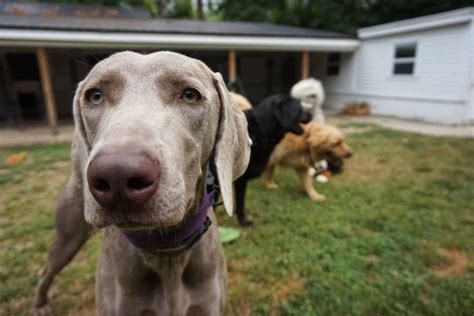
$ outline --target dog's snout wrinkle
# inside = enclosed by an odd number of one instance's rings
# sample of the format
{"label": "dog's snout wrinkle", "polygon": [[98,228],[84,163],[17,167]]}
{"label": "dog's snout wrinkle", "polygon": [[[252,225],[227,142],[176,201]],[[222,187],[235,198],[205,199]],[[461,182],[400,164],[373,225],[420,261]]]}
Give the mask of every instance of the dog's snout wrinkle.
{"label": "dog's snout wrinkle", "polygon": [[160,177],[160,166],[158,161],[151,158],[146,152],[133,148],[125,148],[106,149],[98,153],[91,162],[87,171],[87,176],[89,185],[89,189],[95,200],[103,207],[107,209],[124,209],[132,211],[141,206],[151,198],[158,188]]}

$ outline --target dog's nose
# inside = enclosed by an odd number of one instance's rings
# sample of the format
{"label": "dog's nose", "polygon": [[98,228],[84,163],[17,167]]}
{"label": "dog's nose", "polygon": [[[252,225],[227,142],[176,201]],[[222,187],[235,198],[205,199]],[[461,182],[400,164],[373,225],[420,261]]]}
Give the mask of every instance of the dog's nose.
{"label": "dog's nose", "polygon": [[98,153],[89,165],[87,172],[87,176],[90,192],[98,203],[104,207],[110,209],[128,209],[141,206],[149,200],[158,187],[160,178],[160,168],[158,160],[154,160],[148,155],[142,151],[136,150],[126,151],[125,148],[119,151],[117,150],[104,150]]}
{"label": "dog's nose", "polygon": [[345,154],[345,158],[349,158],[353,156],[353,152],[352,151],[348,151],[346,155]]}

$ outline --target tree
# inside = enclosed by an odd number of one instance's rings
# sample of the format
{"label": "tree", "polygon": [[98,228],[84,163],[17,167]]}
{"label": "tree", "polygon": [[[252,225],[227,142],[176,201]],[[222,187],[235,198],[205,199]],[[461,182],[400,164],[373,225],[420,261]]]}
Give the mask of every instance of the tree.
{"label": "tree", "polygon": [[203,5],[202,0],[197,0],[196,15],[197,19],[200,20],[204,20],[204,18]]}
{"label": "tree", "polygon": [[354,30],[359,24],[359,20],[364,14],[366,0],[343,0],[339,1],[319,0],[310,1],[306,0],[242,0],[236,1],[228,0],[224,0],[219,9],[224,20],[258,21],[316,28],[347,32]]}
{"label": "tree", "polygon": [[383,23],[412,18],[427,15],[438,13],[474,5],[474,0],[448,0],[450,1],[442,0],[385,0],[383,1],[376,1],[369,9],[369,13],[370,21],[364,21],[360,24],[364,26]]}
{"label": "tree", "polygon": [[257,21],[308,27],[343,32],[354,32],[360,27],[389,22],[446,11],[473,5],[473,0],[344,0],[254,0],[224,0],[219,8],[223,20]]}
{"label": "tree", "polygon": [[164,17],[168,18],[193,19],[193,7],[191,1],[192,0],[173,0],[175,1],[171,1],[169,10],[162,15]]}
{"label": "tree", "polygon": [[[209,10],[210,14],[207,18],[227,20],[265,22],[314,28],[350,33],[361,27],[405,19],[442,12],[474,5],[474,0],[340,0],[336,1],[332,0],[222,0],[221,4]],[[203,0],[197,0],[195,13],[191,0],[55,0],[55,2],[70,3],[97,4],[119,6],[146,7],[152,16],[171,18],[204,19]]]}

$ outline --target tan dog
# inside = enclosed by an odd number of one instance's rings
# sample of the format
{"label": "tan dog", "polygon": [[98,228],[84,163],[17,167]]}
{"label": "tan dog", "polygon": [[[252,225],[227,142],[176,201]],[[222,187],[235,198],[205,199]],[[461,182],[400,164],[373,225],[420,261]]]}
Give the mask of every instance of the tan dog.
{"label": "tan dog", "polygon": [[248,99],[246,98],[242,95],[232,92],[230,92],[230,94],[236,105],[243,111],[244,111],[248,110],[252,108],[252,106]]}
{"label": "tan dog", "polygon": [[288,132],[281,142],[277,145],[270,158],[263,176],[266,182],[267,187],[273,189],[279,188],[273,180],[272,176],[277,165],[294,168],[300,179],[301,185],[311,200],[320,202],[325,200],[325,196],[319,193],[314,189],[311,177],[308,172],[309,168],[316,162],[321,160],[342,159],[348,158],[352,155],[352,151],[347,144],[345,135],[338,129],[332,126],[313,122],[304,125],[305,134],[297,135]]}

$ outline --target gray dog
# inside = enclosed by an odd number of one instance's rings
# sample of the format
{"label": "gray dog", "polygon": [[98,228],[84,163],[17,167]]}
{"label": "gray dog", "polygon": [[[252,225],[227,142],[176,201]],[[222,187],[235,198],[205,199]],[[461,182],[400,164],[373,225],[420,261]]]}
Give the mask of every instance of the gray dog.
{"label": "gray dog", "polygon": [[99,315],[219,315],[223,313],[226,294],[226,269],[222,248],[219,241],[216,219],[212,209],[213,193],[206,191],[206,177],[210,163],[215,164],[225,210],[232,215],[232,182],[245,171],[249,159],[250,147],[245,116],[233,103],[220,75],[212,72],[203,62],[170,52],[162,52],[146,55],[122,51],[97,64],[79,85],[74,98],[75,133],[72,148],[72,173],[59,201],[56,213],[56,232],[49,255],[49,262],[41,275],[33,308],[33,314],[46,315],[51,313],[47,298],[47,292],[55,275],[69,262],[92,233],[98,228],[104,228],[104,238],[96,276],[96,308]]}

